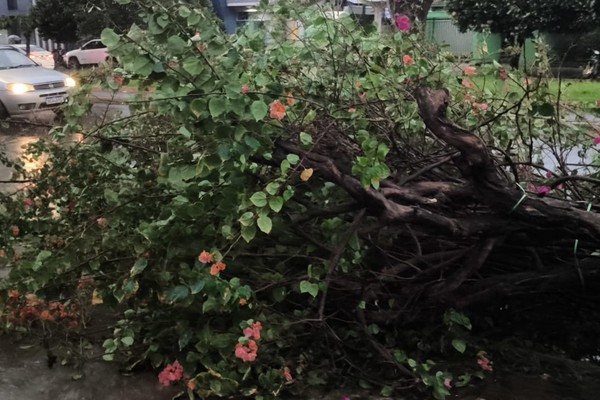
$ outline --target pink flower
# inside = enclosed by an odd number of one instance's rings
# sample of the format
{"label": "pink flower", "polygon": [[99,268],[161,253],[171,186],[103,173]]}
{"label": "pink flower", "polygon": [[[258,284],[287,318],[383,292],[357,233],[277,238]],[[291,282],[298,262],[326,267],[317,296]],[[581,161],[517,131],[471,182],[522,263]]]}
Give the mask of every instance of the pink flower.
{"label": "pink flower", "polygon": [[341,400],[350,400],[352,399],[348,396],[343,396]]}
{"label": "pink flower", "polygon": [[243,333],[246,338],[251,338],[253,335],[253,329],[250,327],[243,329]]}
{"label": "pink flower", "polygon": [[506,81],[508,77],[506,70],[504,67],[501,67],[499,71],[499,76],[502,81]]}
{"label": "pink flower", "polygon": [[597,100],[596,102],[597,106],[599,106],[600,108],[600,100]]}
{"label": "pink flower", "polygon": [[552,178],[553,174],[551,171],[547,171],[546,173],[546,177],[548,178]]}
{"label": "pink flower", "polygon": [[162,370],[158,376],[159,382],[165,386],[169,386],[173,382],[181,380],[183,376],[183,368],[179,362],[175,361],[173,364],[169,364]]}
{"label": "pink flower", "polygon": [[99,219],[98,217],[96,221],[99,227],[104,228],[107,224],[108,222],[106,218],[100,217]]}
{"label": "pink flower", "polygon": [[348,111],[350,113],[355,113],[356,111],[356,109],[354,108],[349,108]]}
{"label": "pink flower", "polygon": [[408,16],[404,15],[400,15],[395,18],[395,20],[396,26],[399,31],[404,32],[408,32],[411,28],[411,22]]}
{"label": "pink flower", "polygon": [[488,104],[486,103],[480,103],[479,107],[480,109],[480,110],[484,111],[488,109]]}
{"label": "pink flower", "polygon": [[30,207],[34,205],[34,201],[30,198],[25,198],[23,201],[23,202],[25,206],[26,207]]}
{"label": "pink flower", "polygon": [[293,379],[290,368],[285,366],[282,372],[282,375],[286,381],[287,383],[291,383],[293,380]]}
{"label": "pink flower", "polygon": [[247,94],[249,91],[249,86],[247,84],[243,84],[241,89],[241,93],[243,94]]}
{"label": "pink flower", "polygon": [[467,66],[463,68],[463,73],[467,76],[472,76],[476,74],[476,67],[471,66]]}
{"label": "pink flower", "polygon": [[551,188],[548,186],[538,186],[536,189],[537,193],[542,197],[544,196],[551,191]]}
{"label": "pink flower", "polygon": [[471,81],[464,79],[462,81],[462,85],[467,88],[474,88],[475,86],[475,84]]}
{"label": "pink flower", "polygon": [[213,261],[213,256],[209,253],[207,251],[203,250],[198,257],[199,262],[205,264],[209,263]]}
{"label": "pink flower", "polygon": [[447,389],[451,389],[452,387],[451,381],[453,381],[449,378],[445,378],[444,381],[444,385]]}
{"label": "pink flower", "polygon": [[254,339],[259,340],[260,340],[261,336],[262,325],[261,322],[257,321],[252,326],[252,330]]}
{"label": "pink flower", "polygon": [[244,362],[252,362],[256,360],[258,347],[255,341],[249,339],[248,343],[248,347],[247,347],[240,343],[236,344],[235,351],[235,356],[240,359]]}
{"label": "pink flower", "polygon": [[410,55],[406,54],[403,56],[403,60],[404,64],[409,65],[409,66],[414,64],[414,60],[413,59]]}
{"label": "pink flower", "polygon": [[478,364],[484,371],[493,372],[493,368],[492,368],[490,360],[486,357],[485,356],[481,356],[477,361]]}
{"label": "pink flower", "polygon": [[598,136],[593,139],[593,144],[596,145],[600,144],[600,136]]}

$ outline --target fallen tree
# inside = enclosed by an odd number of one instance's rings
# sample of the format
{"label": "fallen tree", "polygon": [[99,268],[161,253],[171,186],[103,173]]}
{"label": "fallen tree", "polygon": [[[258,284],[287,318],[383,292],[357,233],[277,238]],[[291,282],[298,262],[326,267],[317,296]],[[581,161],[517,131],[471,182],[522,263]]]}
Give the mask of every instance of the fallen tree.
{"label": "fallen tree", "polygon": [[[162,368],[161,383],[187,382],[189,392],[204,396],[219,395],[276,396],[285,388],[292,392],[345,377],[388,394],[423,384],[439,399],[449,395],[449,388],[491,371],[495,337],[539,337],[539,345],[563,346],[565,342],[545,334],[549,315],[563,331],[563,340],[581,327],[586,317],[573,317],[574,310],[585,309],[593,321],[578,333],[591,335],[599,329],[595,313],[600,225],[597,202],[598,177],[594,127],[564,118],[561,104],[543,78],[525,79],[499,65],[460,68],[449,61],[453,57],[423,43],[418,36],[403,32],[381,36],[360,31],[351,19],[330,20],[318,7],[299,11],[282,3],[272,10],[268,35],[251,27],[237,37],[224,37],[209,11],[180,4],[162,8],[149,1],[145,29],[135,26],[125,36],[106,29],[101,37],[122,67],[108,72],[101,85],[117,92],[121,83],[139,79],[140,98],[130,102],[133,114],[90,129],[81,123],[94,82],[82,86],[64,126],[55,135],[83,134],[84,139],[67,148],[48,141],[32,146],[31,155],[49,157],[39,170],[22,172],[22,179],[36,182],[15,196],[6,196],[3,219],[6,262],[12,269],[6,288],[6,326],[40,323],[73,328],[72,316],[62,321],[58,301],[64,308],[75,302],[84,311],[102,304],[121,314],[112,336],[105,341],[106,359],[137,364],[141,359]],[[287,20],[300,19],[305,30],[298,41],[288,40]],[[574,163],[566,151],[576,148],[583,159]],[[22,293],[37,293],[35,304]],[[571,349],[573,357],[589,350]]]}

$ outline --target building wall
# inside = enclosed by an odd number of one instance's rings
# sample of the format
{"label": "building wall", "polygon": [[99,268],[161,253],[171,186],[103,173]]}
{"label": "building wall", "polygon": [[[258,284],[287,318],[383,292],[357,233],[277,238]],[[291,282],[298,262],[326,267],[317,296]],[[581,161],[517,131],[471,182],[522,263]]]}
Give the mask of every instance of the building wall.
{"label": "building wall", "polygon": [[[11,16],[26,15],[28,14],[34,0],[0,0],[0,16]],[[9,5],[12,8],[17,8],[15,9],[9,9]]]}

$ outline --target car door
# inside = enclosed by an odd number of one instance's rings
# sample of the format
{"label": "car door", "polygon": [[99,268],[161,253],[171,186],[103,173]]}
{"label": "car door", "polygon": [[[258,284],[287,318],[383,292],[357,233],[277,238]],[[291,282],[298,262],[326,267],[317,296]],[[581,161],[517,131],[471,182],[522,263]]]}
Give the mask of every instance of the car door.
{"label": "car door", "polygon": [[106,46],[104,46],[100,40],[95,40],[92,46],[93,47],[90,51],[90,59],[89,63],[95,64],[99,64],[105,61],[106,57]]}

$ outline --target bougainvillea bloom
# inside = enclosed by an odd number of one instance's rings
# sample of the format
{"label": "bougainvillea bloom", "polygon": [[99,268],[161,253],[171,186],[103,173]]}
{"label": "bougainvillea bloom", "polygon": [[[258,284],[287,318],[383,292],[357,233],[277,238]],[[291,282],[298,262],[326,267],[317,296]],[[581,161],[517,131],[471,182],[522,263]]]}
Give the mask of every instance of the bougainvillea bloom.
{"label": "bougainvillea bloom", "polygon": [[444,381],[444,385],[447,389],[451,389],[452,388],[451,379],[449,378],[445,378]]}
{"label": "bougainvillea bloom", "polygon": [[282,372],[282,376],[283,376],[287,383],[291,383],[293,380],[293,378],[290,370],[288,367],[284,367]]}
{"label": "bougainvillea bloom", "polygon": [[270,104],[270,117],[273,119],[279,120],[280,121],[284,119],[286,112],[286,106],[277,100]]}
{"label": "bougainvillea bloom", "polygon": [[240,343],[236,344],[235,351],[235,356],[240,359],[244,362],[252,362],[256,360],[257,354],[258,346],[254,340],[248,340],[247,347]]}
{"label": "bougainvillea bloom", "polygon": [[468,76],[472,76],[476,74],[476,67],[470,66],[465,66],[463,70],[464,74]]}
{"label": "bougainvillea bloom", "polygon": [[490,363],[491,363],[489,359],[488,358],[484,356],[480,356],[480,357],[477,362],[478,364],[484,371],[493,372],[493,369]]}
{"label": "bougainvillea bloom", "polygon": [[211,275],[215,276],[219,274],[219,272],[225,270],[226,266],[224,263],[216,263],[211,266],[210,273]]}
{"label": "bougainvillea bloom", "polygon": [[288,93],[287,98],[287,103],[289,106],[293,106],[295,103],[295,99],[292,93]]}
{"label": "bougainvillea bloom", "polygon": [[247,94],[249,91],[249,86],[247,84],[243,84],[241,89],[241,93],[243,94]]}
{"label": "bougainvillea bloom", "polygon": [[169,364],[162,370],[158,376],[159,382],[165,386],[170,386],[171,383],[181,380],[183,376],[183,368],[179,362],[175,361],[173,364]]}
{"label": "bougainvillea bloom", "polygon": [[593,144],[596,145],[600,144],[600,136],[598,136],[593,139]]}
{"label": "bougainvillea bloom", "polygon": [[199,262],[206,264],[212,262],[213,262],[213,256],[209,253],[208,252],[203,250],[198,257]]}
{"label": "bougainvillea bloom", "polygon": [[554,174],[550,171],[548,171],[547,170],[546,175],[547,178],[551,178],[553,175]]}
{"label": "bougainvillea bloom", "polygon": [[240,306],[245,306],[247,304],[247,300],[243,298],[242,297],[239,301]]}
{"label": "bougainvillea bloom", "polygon": [[96,221],[99,227],[103,228],[107,225],[107,221],[108,222],[106,218],[101,217],[96,220]]}
{"label": "bougainvillea bloom", "polygon": [[193,390],[195,390],[196,386],[196,384],[194,380],[189,380],[191,381],[188,381],[187,385],[188,389]]}
{"label": "bougainvillea bloom", "polygon": [[552,189],[548,186],[540,186],[536,188],[537,193],[541,196],[543,196],[550,192],[551,190]]}
{"label": "bougainvillea bloom", "polygon": [[499,71],[499,76],[502,81],[508,80],[507,79],[508,77],[506,69],[503,67],[501,67]]}
{"label": "bougainvillea bloom", "polygon": [[399,31],[404,32],[408,32],[411,28],[411,22],[408,16],[404,15],[400,15],[395,18],[395,20],[396,26]]}
{"label": "bougainvillea bloom", "polygon": [[350,113],[355,113],[356,111],[356,109],[354,108],[349,108],[348,111]]}
{"label": "bougainvillea bloom", "polygon": [[409,65],[413,65],[414,63],[414,62],[413,58],[409,55],[405,55],[404,54],[403,59],[404,64]]}
{"label": "bougainvillea bloom", "polygon": [[25,207],[30,207],[34,205],[34,201],[30,198],[25,198],[23,201]]}
{"label": "bougainvillea bloom", "polygon": [[462,81],[462,85],[467,88],[474,88],[475,86],[475,85],[472,81],[464,79]]}

